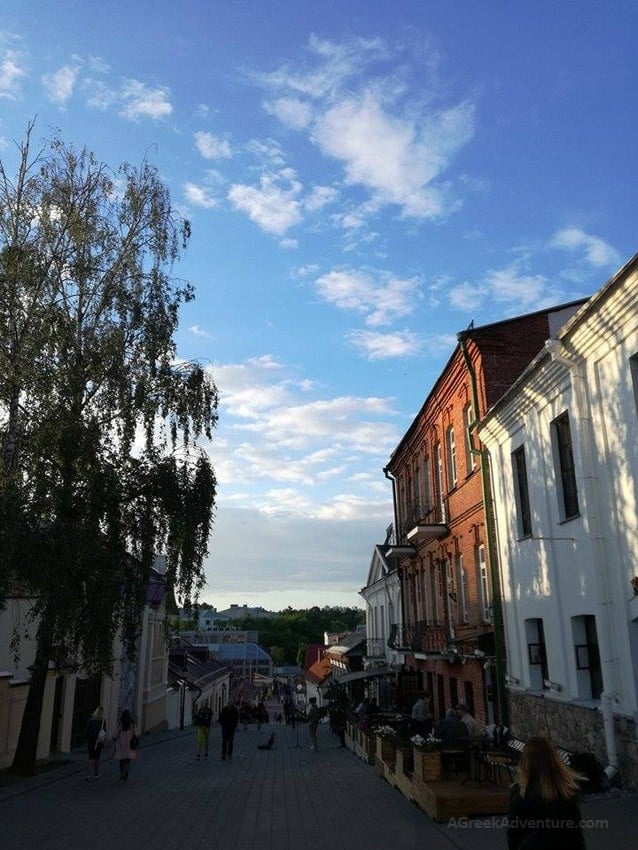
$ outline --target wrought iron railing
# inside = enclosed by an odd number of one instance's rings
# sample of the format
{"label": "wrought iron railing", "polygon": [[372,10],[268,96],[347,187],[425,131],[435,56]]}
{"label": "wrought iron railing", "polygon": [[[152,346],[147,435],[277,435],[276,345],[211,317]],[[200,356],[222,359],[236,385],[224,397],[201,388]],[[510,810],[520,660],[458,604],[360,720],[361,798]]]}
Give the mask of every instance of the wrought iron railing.
{"label": "wrought iron railing", "polygon": [[399,525],[399,536],[400,542],[406,542],[407,534],[414,528],[419,525],[446,525],[448,516],[447,503],[447,499],[437,500],[435,504],[428,503],[418,500],[411,502],[403,512],[402,510]]}

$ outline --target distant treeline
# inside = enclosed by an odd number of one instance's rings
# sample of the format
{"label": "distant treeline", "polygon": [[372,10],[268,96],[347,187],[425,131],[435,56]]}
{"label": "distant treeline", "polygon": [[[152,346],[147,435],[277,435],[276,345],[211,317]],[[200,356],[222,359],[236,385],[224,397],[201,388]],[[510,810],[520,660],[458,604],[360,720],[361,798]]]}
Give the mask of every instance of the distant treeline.
{"label": "distant treeline", "polygon": [[343,607],[327,607],[320,608],[316,606],[308,609],[296,609],[288,608],[275,614],[269,619],[247,617],[232,623],[239,629],[253,629],[259,632],[259,642],[271,655],[275,666],[299,664],[303,668],[307,644],[324,643],[324,632],[344,632],[353,630],[359,625],[365,622],[365,611],[357,608]]}

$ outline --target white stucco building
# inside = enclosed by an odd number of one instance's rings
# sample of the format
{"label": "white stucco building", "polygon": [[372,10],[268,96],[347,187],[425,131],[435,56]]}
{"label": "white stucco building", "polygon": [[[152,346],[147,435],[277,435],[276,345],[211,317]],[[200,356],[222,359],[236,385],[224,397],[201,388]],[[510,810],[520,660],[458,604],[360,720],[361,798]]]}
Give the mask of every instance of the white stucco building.
{"label": "white stucco building", "polygon": [[366,649],[364,655],[364,668],[370,675],[367,688],[370,696],[375,696],[381,706],[390,705],[394,699],[390,689],[391,681],[396,678],[396,672],[401,666],[404,660],[403,654],[392,646],[400,646],[403,629],[403,621],[401,597],[401,585],[398,572],[398,559],[389,554],[392,549],[392,532],[390,528],[387,543],[375,545],[365,586],[359,591],[366,604]]}
{"label": "white stucco building", "polygon": [[631,581],[638,575],[638,260],[637,254],[558,331],[519,379],[485,417],[478,432],[490,454],[498,530],[507,650],[507,668],[512,729],[522,737],[550,731],[556,743],[572,750],[593,752],[611,775],[618,773],[628,785],[638,785],[638,750],[636,744],[638,697],[638,599]]}

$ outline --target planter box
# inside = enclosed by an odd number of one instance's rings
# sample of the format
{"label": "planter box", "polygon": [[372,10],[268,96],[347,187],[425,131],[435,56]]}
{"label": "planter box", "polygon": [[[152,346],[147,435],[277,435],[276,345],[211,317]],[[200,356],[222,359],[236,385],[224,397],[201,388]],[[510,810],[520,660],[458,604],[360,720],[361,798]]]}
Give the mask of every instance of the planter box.
{"label": "planter box", "polygon": [[413,749],[411,745],[407,746],[403,746],[399,745],[396,749],[396,772],[399,773],[412,775],[414,769],[414,764]]}
{"label": "planter box", "polygon": [[394,740],[376,736],[376,757],[387,764],[394,764],[396,761],[396,744]]}
{"label": "planter box", "polygon": [[441,755],[439,752],[422,752],[415,748],[414,751],[414,772],[417,777],[424,782],[440,781],[442,776]]}

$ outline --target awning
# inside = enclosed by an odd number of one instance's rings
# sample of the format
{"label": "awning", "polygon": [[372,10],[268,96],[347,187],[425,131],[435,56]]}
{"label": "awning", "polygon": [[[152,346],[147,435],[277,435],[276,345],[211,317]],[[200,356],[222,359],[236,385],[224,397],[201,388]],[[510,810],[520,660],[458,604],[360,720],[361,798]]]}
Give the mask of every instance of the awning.
{"label": "awning", "polygon": [[394,672],[385,667],[381,668],[371,668],[367,670],[359,671],[345,674],[334,679],[339,684],[356,680],[384,676],[393,676]]}

